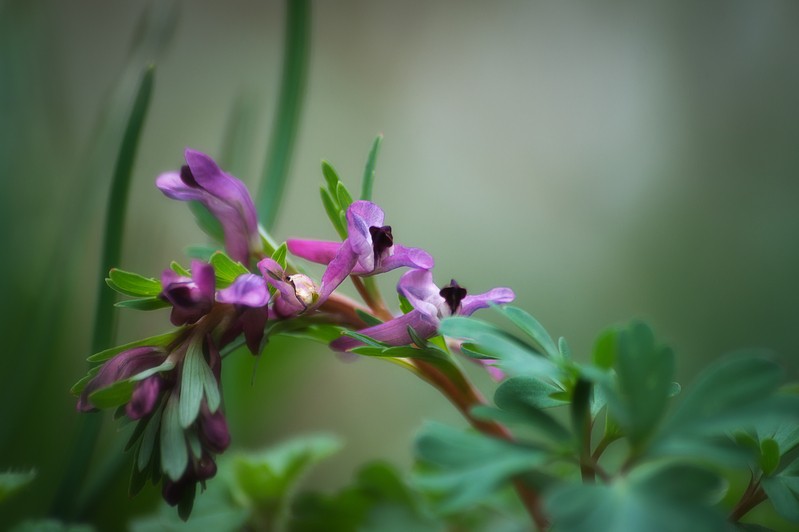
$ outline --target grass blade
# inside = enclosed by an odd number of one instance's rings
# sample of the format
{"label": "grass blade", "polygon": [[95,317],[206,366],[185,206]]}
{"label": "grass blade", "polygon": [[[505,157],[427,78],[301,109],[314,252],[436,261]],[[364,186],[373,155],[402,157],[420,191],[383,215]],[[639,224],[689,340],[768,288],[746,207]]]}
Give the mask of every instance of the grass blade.
{"label": "grass blade", "polygon": [[282,77],[276,115],[266,160],[256,201],[256,207],[259,214],[259,220],[266,230],[270,231],[276,220],[278,207],[282,197],[299,125],[300,114],[304,95],[309,53],[310,31],[310,0],[286,0],[287,16]]}

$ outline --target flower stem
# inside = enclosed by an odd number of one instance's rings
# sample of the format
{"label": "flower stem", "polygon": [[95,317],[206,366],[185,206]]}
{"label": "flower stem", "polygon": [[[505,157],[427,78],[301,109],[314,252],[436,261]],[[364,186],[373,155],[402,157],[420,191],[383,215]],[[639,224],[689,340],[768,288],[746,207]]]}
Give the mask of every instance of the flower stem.
{"label": "flower stem", "polygon": [[[439,390],[459,411],[475,429],[482,433],[511,442],[514,438],[504,426],[494,421],[478,419],[472,416],[471,411],[475,406],[487,404],[484,398],[458,366],[450,361],[430,362],[413,358],[412,362],[418,376]],[[519,497],[539,530],[545,530],[549,524],[544,514],[539,493],[517,478],[513,483]],[[385,321],[393,318],[376,286],[370,291],[358,277],[351,276],[357,290],[375,316]]]}
{"label": "flower stem", "polygon": [[729,516],[729,520],[734,523],[738,521],[751,510],[768,498],[765,492],[760,485],[760,480],[755,480],[754,475],[750,479],[749,484]]}

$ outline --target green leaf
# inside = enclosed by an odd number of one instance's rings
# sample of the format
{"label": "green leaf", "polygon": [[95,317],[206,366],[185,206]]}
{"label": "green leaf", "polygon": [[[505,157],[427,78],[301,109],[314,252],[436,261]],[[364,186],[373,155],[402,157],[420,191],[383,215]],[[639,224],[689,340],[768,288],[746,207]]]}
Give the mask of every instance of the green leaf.
{"label": "green leaf", "polygon": [[111,358],[117,354],[135,347],[145,346],[164,347],[171,343],[181,334],[182,330],[178,329],[166,333],[146,338],[101,351],[89,357],[86,361],[93,362],[102,362]]}
{"label": "green leaf", "polygon": [[178,481],[183,474],[188,463],[188,451],[180,419],[180,408],[178,399],[175,394],[171,394],[165,406],[162,417],[160,436],[161,469],[171,480]]}
{"label": "green leaf", "polygon": [[614,404],[610,404],[614,416],[625,429],[626,434],[634,445],[639,445],[648,438],[659,423],[667,406],[674,373],[674,355],[670,349],[656,345],[652,331],[645,323],[633,322],[630,326],[619,333],[617,344],[618,349],[615,366],[618,378],[618,389],[623,406],[621,412]]}
{"label": "green leaf", "polygon": [[115,307],[133,309],[133,310],[148,311],[162,309],[171,306],[169,302],[159,297],[145,297],[147,298],[142,298],[120,301],[114,304]]}
{"label": "green leaf", "polygon": [[378,325],[384,322],[373,315],[359,309],[355,309],[356,314],[363,320],[367,327]]}
{"label": "green leaf", "polygon": [[382,134],[377,136],[373,142],[364,171],[362,183],[361,196],[361,200],[371,201],[373,184],[375,176],[376,161],[383,138]]}
{"label": "green leaf", "polygon": [[330,495],[322,493],[303,493],[292,506],[291,519],[288,529],[292,532],[313,532],[323,530],[342,531],[356,530],[364,532],[445,532],[444,524],[435,519],[420,503],[418,494],[413,492],[393,467],[382,463],[370,463],[360,469],[354,482],[337,493]]}
{"label": "green leaf", "polygon": [[222,243],[224,242],[224,233],[222,225],[212,213],[201,203],[197,201],[189,201],[188,206],[195,218],[195,220],[200,229],[216,241]]}
{"label": "green leaf", "polygon": [[420,348],[416,348],[408,346],[387,347],[379,346],[363,346],[354,348],[349,352],[364,356],[383,358],[405,358],[418,359],[430,361],[439,361],[447,355],[434,347]]}
{"label": "green leaf", "polygon": [[563,358],[568,359],[572,359],[572,351],[565,338],[561,336],[558,341],[558,347],[559,351]]}
{"label": "green leaf", "polygon": [[444,512],[462,510],[485,499],[505,484],[511,477],[531,470],[549,459],[549,454],[538,448],[516,444],[449,427],[436,423],[427,423],[421,430],[415,444],[415,453],[418,459],[431,467],[416,477],[416,483],[421,487],[441,494],[443,498],[441,508]]}
{"label": "green leaf", "polygon": [[326,212],[334,228],[341,238],[343,239],[347,238],[347,232],[346,225],[342,224],[342,211],[335,203],[329,192],[323,187],[320,190],[322,202]]}
{"label": "green leaf", "polygon": [[192,340],[189,344],[184,361],[182,372],[180,391],[179,414],[181,428],[187,429],[195,420],[199,412],[204,393],[204,377],[206,369],[210,371],[203,355],[201,340]]}
{"label": "green leaf", "polygon": [[349,206],[353,203],[353,199],[349,192],[343,183],[339,182],[337,186],[335,191],[337,200],[342,210],[346,211]]}
{"label": "green leaf", "polygon": [[765,478],[762,482],[762,486],[771,503],[776,511],[784,518],[795,523],[799,523],[799,476],[792,476],[781,474],[774,476]]}
{"label": "green leaf", "polygon": [[635,470],[628,476],[617,478],[610,484],[587,484],[565,483],[546,493],[545,506],[552,519],[553,529],[577,532],[593,532],[597,530],[609,530],[621,532],[653,531],[664,532],[683,532],[687,530],[727,530],[724,518],[713,506],[714,500],[721,487],[721,481],[715,474],[695,466],[681,465],[672,465],[664,467]]}
{"label": "green leaf", "polygon": [[21,490],[32,482],[37,475],[36,470],[29,470],[27,471],[12,472],[10,471],[0,473],[0,502],[4,501],[13,494]]}
{"label": "green leaf", "polygon": [[766,438],[760,441],[760,468],[766,476],[771,475],[778,467],[780,460],[780,451],[779,444],[774,439]]}
{"label": "green leaf", "polygon": [[159,372],[168,371],[175,367],[175,362],[167,358],[159,365],[145,370],[140,372],[129,378],[129,380],[133,382],[137,382],[145,379]]}
{"label": "green leaf", "polygon": [[241,506],[248,508],[259,516],[259,527],[270,530],[281,529],[280,523],[283,519],[287,502],[299,482],[311,468],[338,451],[342,447],[339,439],[330,435],[320,434],[292,439],[278,446],[258,453],[239,453],[231,456],[225,466],[230,471],[229,480],[232,498]]}
{"label": "green leaf", "polygon": [[560,358],[560,352],[549,334],[543,326],[531,315],[525,311],[517,307],[511,306],[495,306],[493,307],[511,321],[533,340],[536,345],[542,349],[542,353],[547,355],[552,358]]}
{"label": "green leaf", "polygon": [[146,423],[146,426],[142,434],[142,438],[136,454],[135,468],[142,473],[146,472],[153,454],[156,445],[156,441],[160,427],[163,408],[158,407],[148,419],[139,421],[139,423]]}
{"label": "green leaf", "polygon": [[94,378],[101,368],[101,366],[97,366],[90,369],[87,374],[74,384],[70,391],[71,394],[77,396],[81,394],[85,388],[88,383]]}
{"label": "green leaf", "polygon": [[175,261],[170,262],[170,268],[177,273],[182,276],[186,277],[190,277],[191,273],[185,268]]}
{"label": "green leaf", "polygon": [[274,261],[278,263],[284,271],[287,267],[287,259],[286,261],[287,253],[287,245],[284,241],[274,252],[271,257]]}
{"label": "green leaf", "polygon": [[598,368],[609,369],[615,365],[617,349],[616,343],[619,332],[618,328],[614,328],[603,331],[595,341],[593,353],[593,362]]}
{"label": "green leaf", "polygon": [[316,341],[324,344],[328,344],[332,341],[340,337],[344,329],[342,327],[328,324],[314,324],[300,329],[281,332],[279,334]]}
{"label": "green leaf", "polygon": [[215,251],[210,257],[210,264],[213,266],[216,277],[218,288],[223,288],[228,286],[234,282],[239,276],[250,272],[245,266],[235,261],[229,257],[222,251]]}
{"label": "green leaf", "polygon": [[278,100],[275,106],[276,112],[263,168],[262,176],[255,203],[261,224],[267,231],[271,231],[277,218],[277,211],[283,199],[283,192],[289,173],[290,162],[299,128],[309,55],[311,27],[310,0],[296,0],[287,4],[283,64],[283,70]]}
{"label": "green leaf", "polygon": [[402,295],[398,293],[399,306],[402,313],[406,314],[410,312],[415,309],[408,300]]}
{"label": "green leaf", "polygon": [[537,378],[521,376],[517,376],[504,380],[495,393],[494,400],[498,405],[507,401],[526,405],[538,409],[545,409],[568,404],[568,401],[552,398],[553,394],[564,391],[561,388]]}
{"label": "green leaf", "polygon": [[147,278],[135,273],[129,272],[114,268],[109,271],[109,278],[106,279],[107,284],[113,289],[123,294],[136,297],[141,296],[157,296],[161,293],[162,289],[160,281],[152,278]]}
{"label": "green leaf", "polygon": [[197,259],[205,262],[209,262],[212,255],[218,251],[217,247],[213,245],[199,244],[185,246],[184,252],[187,256],[193,259]]}
{"label": "green leaf", "polygon": [[104,388],[95,391],[90,394],[88,398],[90,403],[97,408],[102,409],[113,408],[125,404],[130,400],[134,387],[134,382],[127,380],[120,380]]}
{"label": "green leaf", "polygon": [[[504,371],[512,375],[523,375],[557,379],[561,373],[560,369],[549,360],[530,348],[514,337],[486,322],[472,318],[458,316],[445,318],[439,326],[439,332],[447,336],[466,339],[479,346],[479,352],[497,360],[497,365]],[[474,351],[463,351],[471,356]]]}
{"label": "green leaf", "polygon": [[335,196],[338,184],[341,181],[337,173],[330,163],[326,160],[322,160],[321,165],[323,175],[331,195]]}
{"label": "green leaf", "polygon": [[778,388],[784,374],[779,366],[766,357],[753,353],[742,352],[713,364],[700,375],[696,384],[683,394],[683,400],[662,429],[663,434],[679,432],[717,433],[736,428],[742,428],[748,422],[759,419],[767,419],[775,415],[780,416],[780,411],[773,412],[763,408],[765,404]]}

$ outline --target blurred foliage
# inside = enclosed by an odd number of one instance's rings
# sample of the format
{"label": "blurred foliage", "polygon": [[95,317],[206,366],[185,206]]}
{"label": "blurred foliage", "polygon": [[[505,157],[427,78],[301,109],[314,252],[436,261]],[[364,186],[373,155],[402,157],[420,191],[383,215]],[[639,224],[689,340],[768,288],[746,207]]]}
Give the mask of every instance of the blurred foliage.
{"label": "blurred foliage", "polygon": [[[414,3],[400,7],[352,2],[320,7],[309,84],[309,109],[295,149],[302,155],[290,178],[283,226],[298,232],[323,225],[324,213],[309,208],[319,155],[335,155],[341,174],[358,174],[363,149],[378,126],[392,136],[380,198],[395,210],[414,203],[403,230],[435,253],[440,265],[468,278],[501,277],[556,330],[580,330],[572,342],[578,354],[590,352],[591,333],[603,324],[635,315],[646,315],[684,354],[681,381],[718,353],[740,345],[767,345],[782,353],[795,372],[796,271],[799,261],[795,146],[799,116],[794,101],[799,85],[795,2],[711,2],[702,6],[668,3],[652,6],[627,2],[598,6],[503,5]],[[44,515],[67,460],[65,442],[74,434],[77,418],[67,389],[85,370],[95,285],[102,207],[130,100],[142,67],[158,57],[166,64],[145,139],[123,266],[155,276],[172,257],[170,235],[181,219],[159,211],[151,181],[158,171],[175,166],[185,144],[231,145],[223,123],[233,99],[253,86],[270,101],[277,85],[278,55],[281,19],[276,3],[234,2],[221,7],[198,1],[177,15],[172,2],[154,2],[155,10],[144,14],[144,4],[4,0],[0,5],[0,218],[3,252],[0,274],[6,281],[0,326],[5,355],[0,358],[0,453],[3,470],[38,470],[33,489],[22,490],[0,509],[0,523],[14,523],[29,515]],[[339,483],[376,448],[406,463],[405,445],[421,411],[438,418],[451,415],[447,404],[433,405],[421,387],[375,365],[341,366],[296,342],[278,340],[256,369],[248,357],[231,357],[227,389],[239,441],[258,445],[304,427],[338,428],[355,440],[338,467],[325,470],[312,481],[324,486]],[[118,529],[128,516],[150,511],[156,492],[128,502],[122,474],[94,510],[99,528]],[[236,175],[255,175],[246,144],[262,141],[257,125],[275,108],[258,103],[243,104],[246,124],[228,165]],[[778,465],[765,488],[783,496],[796,491],[791,470]],[[149,328],[136,321],[121,332],[124,341]],[[763,467],[773,468],[773,445],[764,437]],[[284,392],[298,414],[289,417],[275,397]],[[109,426],[102,435],[102,449],[118,437]],[[358,428],[350,421],[355,404],[366,423]],[[410,413],[385,415],[400,402]]]}

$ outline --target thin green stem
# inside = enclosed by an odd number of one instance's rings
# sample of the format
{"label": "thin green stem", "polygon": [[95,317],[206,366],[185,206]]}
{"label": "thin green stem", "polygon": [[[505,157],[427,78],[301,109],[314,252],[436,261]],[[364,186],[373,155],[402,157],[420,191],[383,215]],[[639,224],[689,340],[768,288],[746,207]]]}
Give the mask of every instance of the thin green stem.
{"label": "thin green stem", "polygon": [[267,231],[271,230],[276,220],[278,207],[282,197],[299,125],[302,104],[304,96],[310,45],[310,0],[286,0],[286,29],[281,83],[275,118],[260,187],[257,194],[256,205],[261,223]]}
{"label": "thin green stem", "polygon": [[[152,91],[154,72],[154,67],[150,66],[144,71],[128,121],[116,162],[107,207],[100,271],[104,274],[120,262],[128,195],[134,162]],[[83,484],[100,429],[102,417],[95,415],[84,417],[73,447],[72,458],[51,507],[51,514],[63,518],[79,518],[90,502],[81,505],[76,504],[79,488]],[[115,335],[116,323],[116,313],[113,307],[115,295],[102,281],[98,294],[95,312],[92,351],[97,352],[110,346]]]}

